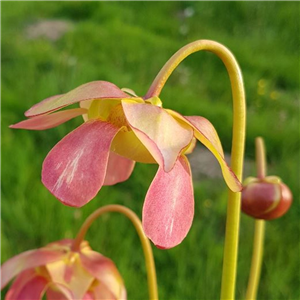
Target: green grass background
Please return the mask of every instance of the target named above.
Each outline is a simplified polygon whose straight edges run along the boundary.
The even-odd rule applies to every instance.
[[[186,44],[198,39],[211,39],[223,43],[234,53],[243,71],[247,98],[247,119],[246,158],[253,161],[255,136],[264,136],[267,148],[269,174],[279,175],[293,192],[294,202],[288,214],[267,224],[264,259],[258,299],[283,300],[300,298],[299,281],[299,109],[299,2],[174,2],[1,2],[2,116],[2,262],[25,250],[40,247],[52,241],[74,236],[85,218],[98,207],[110,203],[124,204],[140,215],[145,195],[156,171],[156,166],[138,164],[130,180],[112,187],[103,187],[95,199],[81,209],[65,207],[50,194],[40,182],[41,165],[48,151],[65,135],[82,122],[80,117],[54,129],[39,132],[12,130],[7,126],[22,120],[24,111],[46,97],[68,91],[83,83],[95,80],[108,80],[121,87],[128,87],[143,95],[162,66],[173,53]],[[225,226],[227,189],[223,181],[203,178],[194,182],[195,196],[195,216],[192,228],[186,239],[176,248],[165,251],[154,249],[157,268],[160,298],[169,300],[208,299],[219,299]],[[230,86],[227,74],[220,60],[212,54],[203,52],[192,55],[183,62],[168,81],[161,95],[164,105],[187,115],[201,115],[209,119],[216,127],[226,152],[230,152],[232,119]],[[129,299],[148,299],[143,254],[132,225],[121,215],[109,214],[96,221],[86,236],[94,249],[112,258],[116,263],[126,283]],[[239,258],[236,294],[238,299],[244,299],[252,250],[253,220],[243,215],[241,219]],[[74,28],[55,42],[42,37],[31,40],[25,37],[26,28],[39,20],[69,20]],[[188,17],[186,13],[192,11],[193,15]],[[253,163],[252,176],[256,172]]]

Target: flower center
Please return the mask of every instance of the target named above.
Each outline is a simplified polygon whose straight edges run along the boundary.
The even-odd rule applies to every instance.
[[[104,121],[106,121],[108,117],[111,113],[112,109],[119,104],[120,104],[120,100],[118,99],[107,99],[103,100],[93,100],[91,104],[88,111],[88,119],[99,119],[99,118]]]
[[[129,125],[127,121],[121,104],[117,104],[113,109],[112,108],[109,115],[108,116],[106,121],[118,127],[126,126],[127,129],[129,129]]]

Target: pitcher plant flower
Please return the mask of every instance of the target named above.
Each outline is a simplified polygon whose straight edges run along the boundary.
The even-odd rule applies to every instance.
[[[82,241],[77,251],[72,251],[73,240],[66,239],[51,243],[44,247],[34,250],[29,250],[10,259],[1,266],[1,290],[16,276],[16,278],[9,289],[4,300],[19,300],[30,299],[32,300],[43,299],[45,294],[47,299],[80,299],[84,300],[115,299],[126,299],[126,291],[121,277],[113,262],[99,253],[92,250],[86,241]]]
[[[180,243],[187,234],[192,223],[194,212],[194,201],[191,171],[186,155],[192,151],[197,139],[212,152],[220,164],[224,178],[228,186],[232,191],[237,192],[241,190],[241,184],[224,160],[224,155],[220,140],[214,127],[207,119],[198,116],[186,117],[172,110],[163,108],[161,100],[157,96],[146,99],[136,96],[129,95],[113,84],[105,81],[94,81],[80,86],[64,95],[59,95],[48,98],[30,108],[24,115],[29,118],[9,127],[14,128],[42,130],[54,127],[79,115],[83,115],[84,123],[66,136],[54,146],[45,159],[42,168],[42,181],[49,191],[64,204],[71,206],[81,207],[94,198],[103,185],[111,185],[128,179],[133,170],[135,162],[150,163],[157,163],[159,167],[156,175],[147,193],[143,209],[143,223],[145,232],[158,247],[170,248]],[[79,102],[80,107],[64,110],[60,109]]]

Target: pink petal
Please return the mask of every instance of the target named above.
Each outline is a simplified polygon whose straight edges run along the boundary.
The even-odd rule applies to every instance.
[[[127,98],[129,96],[125,93],[115,85],[109,82],[103,81],[94,81],[82,85],[78,87],[63,95],[54,96],[46,99],[35,105],[25,112],[25,116],[29,117],[47,113],[78,102],[87,100],[102,99]]]
[[[4,263],[1,267],[1,290],[5,287],[9,281],[19,273],[26,270],[47,264],[48,263],[56,261],[62,259],[66,254],[60,249],[56,249],[51,250],[44,248],[39,248],[41,249],[27,251],[20,254],[10,259]]]
[[[83,124],[63,138],[49,153],[44,161],[42,171],[42,182],[56,198],[66,205],[79,207],[82,206],[94,198],[102,186],[105,178],[110,146],[113,139],[120,129],[111,124],[98,120],[92,120]]]
[[[93,299],[100,299],[119,300],[127,300],[126,293],[123,295],[115,295],[111,292],[107,286],[101,283],[98,283],[93,289],[94,298],[90,298]]]
[[[127,121],[134,132],[159,164],[161,166],[163,166],[165,171],[168,172],[172,169],[178,157],[183,149],[191,142],[193,135],[192,127],[183,125],[178,122],[163,109],[157,106],[149,104],[134,103],[128,100],[123,100],[122,104]]]
[[[80,256],[81,262],[83,267],[102,284],[106,287],[106,289],[116,297],[116,299],[126,299],[126,292],[122,278],[119,273],[113,262],[109,259],[105,257],[97,252],[93,251],[86,251],[81,253],[80,252]],[[103,289],[103,294],[105,291]]]
[[[20,275],[13,284],[6,295],[5,300],[38,300],[42,299],[47,283],[46,278],[38,275],[32,271],[26,271],[20,274]]]
[[[28,112],[35,107],[39,105],[41,105],[45,103],[46,105],[46,103],[55,102],[55,101],[65,95],[63,94],[59,94],[57,95],[51,96],[45,99],[31,107],[31,108],[24,113],[24,115],[27,117],[31,117],[35,115],[29,115]]]
[[[169,113],[175,117],[185,122],[194,128],[194,134],[197,139],[209,149],[219,162],[223,175],[225,181],[229,188],[234,192],[238,192],[242,190],[242,185],[236,176],[227,164],[224,158],[224,154],[222,148],[218,135],[213,126],[209,121],[202,117],[195,116],[189,117],[184,117],[174,111],[168,110]]]
[[[50,282],[47,287],[46,296],[47,294],[47,299],[56,300],[74,300],[75,298],[72,292],[64,285]]]
[[[160,167],[147,193],[143,209],[143,226],[145,233],[153,242],[157,247],[167,249],[175,246],[182,242],[191,227],[194,213],[194,199],[191,173],[189,163],[185,156],[181,156],[177,160],[173,169],[167,173]]]
[[[217,150],[220,155],[220,156],[224,158],[224,154],[220,139],[214,127],[211,123],[210,121],[203,117],[199,116],[187,116],[183,117],[186,118],[193,126],[195,128],[205,137],[207,138],[213,147]]]
[[[83,298],[83,300],[89,300],[102,299],[100,298],[95,298],[92,292],[89,292],[85,294]]]
[[[77,109],[72,109],[61,111],[55,113],[37,116],[28,119],[15,124],[8,127],[18,129],[39,130],[43,130],[55,127],[77,116],[85,114],[88,110],[81,108],[75,108]]]
[[[118,155],[111,151],[109,155],[109,158],[106,173],[105,179],[103,185],[113,185],[120,182],[126,181],[130,176],[134,168],[135,162],[124,157]]]
[[[18,295],[25,285],[27,285],[27,283],[37,276],[37,274],[34,269],[30,269],[22,272],[18,275],[11,285],[5,297],[5,300],[13,300],[17,299]]]
[[[59,291],[54,290],[50,288],[49,288],[46,293],[47,297],[47,299],[56,300],[65,300],[72,299],[72,300],[75,298],[69,298],[64,295],[64,294]]]

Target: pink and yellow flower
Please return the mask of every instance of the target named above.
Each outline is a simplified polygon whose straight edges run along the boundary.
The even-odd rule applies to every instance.
[[[186,155],[192,151],[197,139],[211,151],[219,162],[225,180],[228,186],[232,191],[237,192],[241,190],[241,184],[224,160],[224,153],[218,136],[213,126],[207,119],[197,116],[185,117],[172,110],[162,108],[162,103],[158,97],[154,97],[147,99],[129,95],[111,83],[103,81],[95,81],[80,86],[66,94],[50,97],[35,105],[24,114],[29,118],[10,127],[37,130],[42,130],[54,127],[79,115],[83,115],[84,123],[61,140],[49,153],[44,161],[42,171],[42,181],[52,194],[65,204],[78,207],[82,206],[94,198],[103,185],[111,185],[128,179],[133,170],[135,162],[150,163],[157,163],[159,167],[156,175],[147,193],[143,209],[143,224],[146,235],[160,248],[172,248],[181,242],[187,234],[191,226],[194,213],[194,200],[191,171]],[[79,103],[81,107],[65,110],[60,109],[75,103]]]
[[[76,299],[88,300],[111,299],[126,299],[126,291],[121,277],[113,262],[109,259],[96,252],[91,249],[86,241],[81,242],[79,251],[72,251],[72,240],[63,240],[49,244],[43,248],[27,251],[12,258],[3,264],[1,268],[1,290],[5,287],[11,279],[17,276],[6,295],[5,300],[22,300],[27,299],[34,300],[43,299],[44,294],[49,299],[59,299],[63,300]]]

